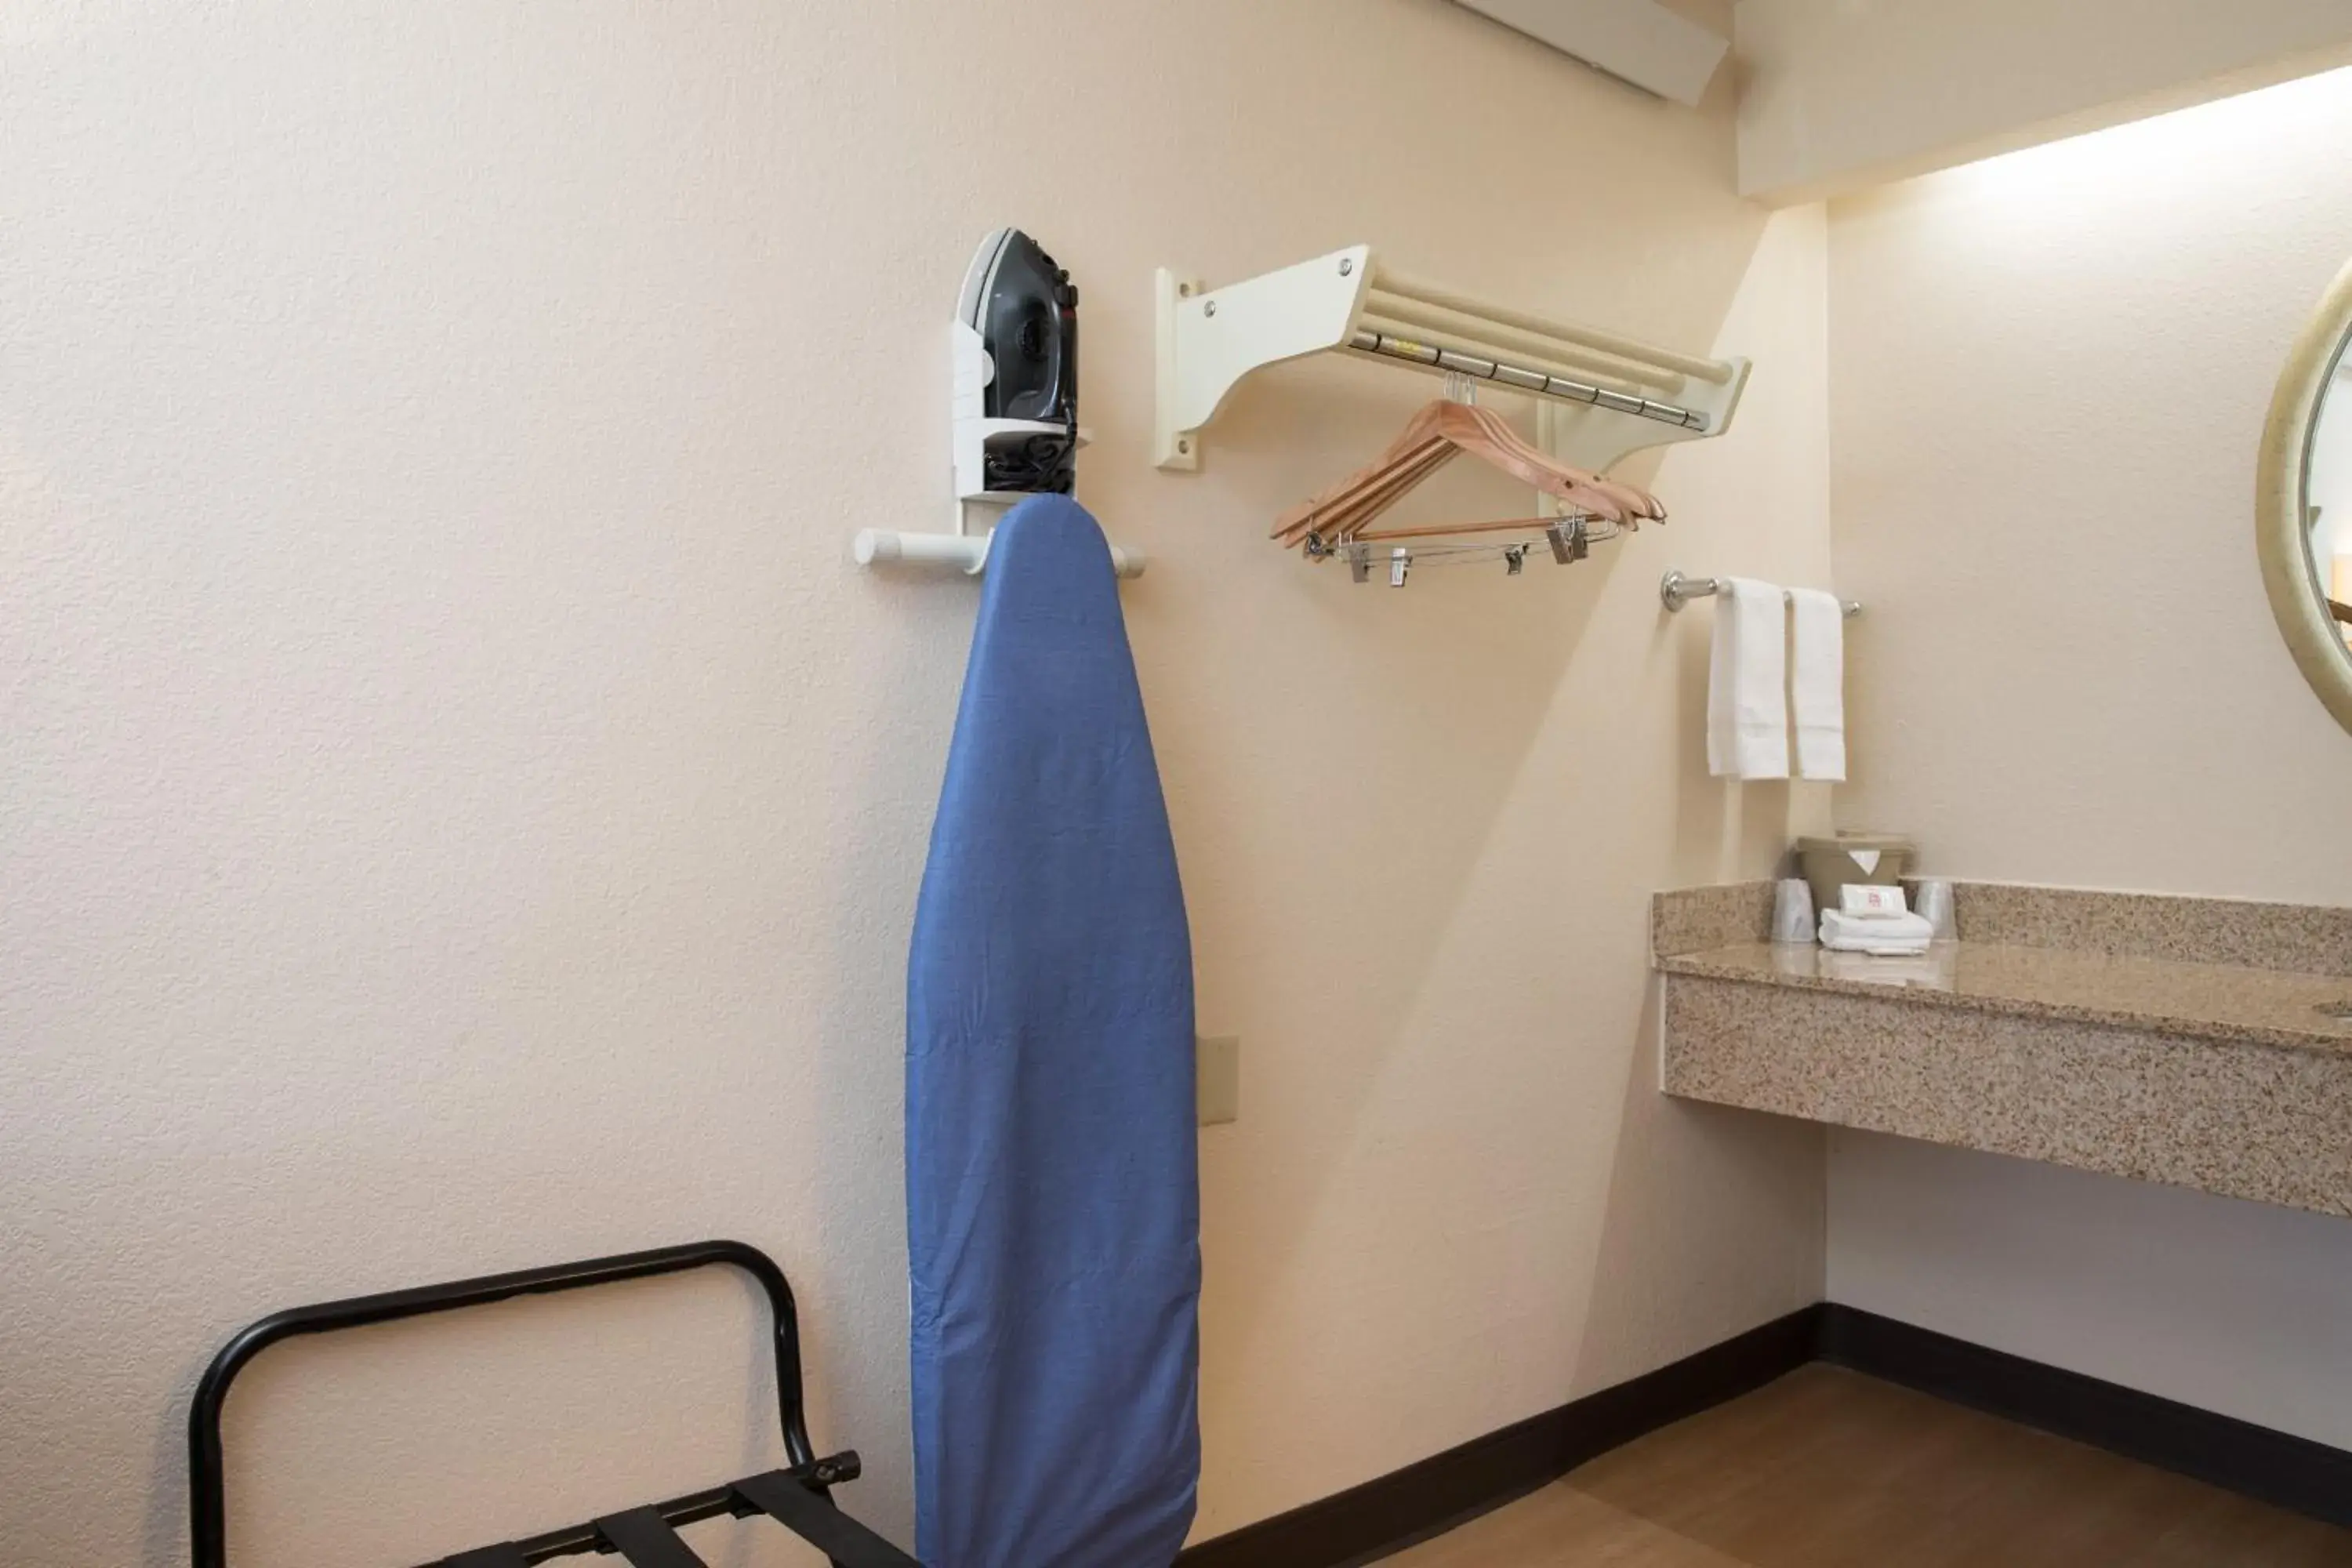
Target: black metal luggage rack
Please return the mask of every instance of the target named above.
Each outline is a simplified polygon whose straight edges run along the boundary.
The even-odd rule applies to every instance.
[[[237,1333],[217,1354],[200,1381],[191,1408],[189,1439],[194,1568],[227,1568],[221,1414],[232,1381],[256,1355],[280,1341],[494,1302],[720,1265],[740,1268],[763,1289],[771,1308],[781,1429],[789,1467],[528,1538],[459,1552],[425,1568],[521,1568],[567,1555],[616,1552],[635,1568],[708,1568],[675,1531],[677,1526],[722,1515],[771,1517],[825,1553],[835,1568],[923,1568],[919,1563],[837,1509],[830,1488],[858,1478],[862,1464],[854,1450],[818,1459],[807,1434],[802,1397],[802,1370],[794,1300],[782,1269],[764,1253],[740,1241],[716,1240],[291,1309],[260,1320]]]

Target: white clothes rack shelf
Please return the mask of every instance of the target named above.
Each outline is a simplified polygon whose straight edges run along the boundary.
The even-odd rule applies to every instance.
[[[1401,273],[1380,261],[1370,246],[1360,245],[1214,289],[1164,268],[1156,274],[1157,405],[1154,459],[1163,470],[1197,468],[1206,428],[1236,384],[1264,366],[1328,351],[1434,374],[1453,374],[1527,395],[1538,404],[1537,445],[1565,461],[1602,472],[1636,449],[1720,435],[1729,427],[1750,373],[1748,359],[1705,359],[1654,347],[1623,336],[1488,301]]]

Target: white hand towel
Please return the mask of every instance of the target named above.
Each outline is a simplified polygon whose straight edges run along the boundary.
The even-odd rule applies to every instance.
[[[1711,774],[1746,780],[1784,778],[1790,775],[1786,689],[1787,621],[1782,590],[1773,584],[1735,577],[1724,579],[1716,604],[1711,654],[1708,728],[1708,757]]]
[[[1814,973],[1826,978],[1948,991],[1954,989],[1954,963],[1948,950],[1923,954],[1875,955],[1866,952],[1825,951],[1806,956],[1815,958]]]
[[[1832,594],[1812,589],[1797,589],[1790,592],[1793,622],[1790,689],[1799,776],[1811,780],[1843,781],[1847,776],[1843,704],[1843,606]]]
[[[1819,935],[1822,945],[1836,951],[1911,955],[1927,952],[1934,933],[1932,922],[1918,915],[1854,917],[1832,909],[1822,913]]]

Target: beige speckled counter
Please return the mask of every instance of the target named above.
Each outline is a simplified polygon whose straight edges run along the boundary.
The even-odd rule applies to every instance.
[[[1873,959],[1759,942],[1765,900],[1754,886],[1663,895],[1654,913],[1654,942],[1664,978],[1663,1088],[1676,1095],[2335,1214],[2352,1215],[2352,1021],[2332,1014],[2352,1001],[2352,923],[2338,911],[1965,885],[1958,900],[1961,939],[1918,959]],[[2311,968],[2278,967],[2280,952]]]

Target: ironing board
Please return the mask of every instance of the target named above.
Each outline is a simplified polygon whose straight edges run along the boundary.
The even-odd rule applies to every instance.
[[[1092,517],[1066,497],[1039,494],[1018,504],[991,536],[984,591],[915,922],[909,968],[906,1128],[919,1552],[943,1568],[1168,1568],[1190,1528],[1198,1482],[1197,1306],[1200,1280],[1191,952],[1175,857],[1108,547]]]
[[[769,1516],[825,1553],[835,1568],[923,1568],[919,1563],[836,1509],[830,1488],[857,1479],[862,1466],[854,1450],[819,1459],[805,1429],[796,1311],[785,1275],[767,1255],[740,1241],[710,1241],[297,1308],[257,1321],[232,1338],[207,1367],[192,1402],[189,1436],[193,1563],[195,1568],[228,1568],[221,1418],[227,1394],[237,1373],[266,1348],[290,1337],[330,1332],[536,1294],[551,1293],[719,1265],[739,1268],[761,1287],[771,1307],[776,1387],[787,1467],[528,1538],[459,1552],[425,1568],[520,1568],[568,1555],[614,1552],[635,1568],[708,1568],[675,1531],[678,1525],[719,1516]]]

